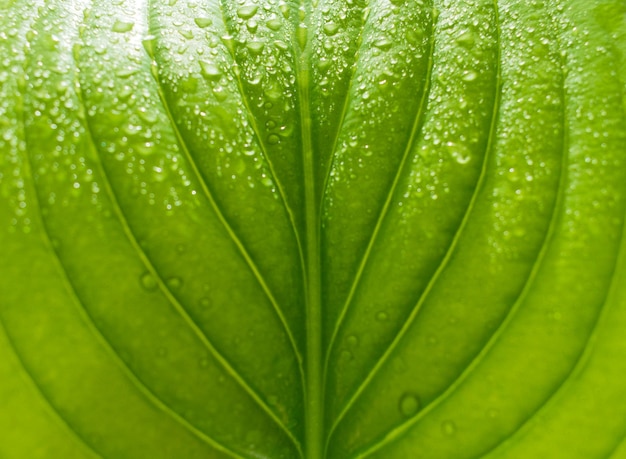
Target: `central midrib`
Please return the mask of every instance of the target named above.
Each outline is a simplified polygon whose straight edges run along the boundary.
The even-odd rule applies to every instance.
[[[323,459],[324,412],[322,362],[321,268],[320,261],[320,226],[319,203],[317,199],[315,160],[312,138],[312,125],[310,105],[310,74],[308,62],[310,46],[306,36],[308,29],[305,21],[308,14],[303,14],[295,32],[294,45],[296,66],[297,92],[299,96],[299,105],[300,130],[304,179],[305,217],[305,288],[306,336],[304,401],[305,441],[304,454],[306,459]]]

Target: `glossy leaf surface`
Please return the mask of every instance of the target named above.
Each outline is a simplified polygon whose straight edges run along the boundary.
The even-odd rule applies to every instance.
[[[117,458],[419,459],[626,458],[626,256],[622,247],[626,201],[626,4],[621,0],[319,0],[313,1],[153,0],[3,0],[0,9],[0,459]]]

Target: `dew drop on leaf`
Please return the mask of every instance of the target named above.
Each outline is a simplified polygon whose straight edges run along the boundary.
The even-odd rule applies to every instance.
[[[443,434],[447,436],[451,436],[455,434],[457,429],[455,423],[449,420],[443,422],[441,427],[442,431]]]
[[[177,289],[181,287],[182,285],[182,281],[180,278],[176,277],[172,277],[166,280],[166,282],[168,287],[172,289]]]
[[[204,60],[200,60],[199,63],[200,63],[201,71],[202,75],[209,79],[214,80],[219,80],[222,74],[219,68],[214,64],[210,62]]]
[[[195,17],[194,21],[198,27],[203,28],[205,28],[211,25],[212,25],[212,21],[210,18],[200,17]]]
[[[157,282],[153,276],[149,273],[144,273],[140,278],[140,282],[143,288],[148,291],[154,291],[156,290],[158,286]]]
[[[378,39],[373,43],[375,47],[381,49],[381,50],[385,50],[389,49],[392,45],[392,41],[385,37],[383,37]]]
[[[376,313],[376,318],[379,322],[383,322],[387,321],[389,317],[387,313],[383,311]]]
[[[464,81],[469,82],[475,81],[478,77],[478,75],[476,72],[472,71],[468,71],[464,74],[463,79]]]
[[[264,42],[260,41],[251,41],[246,44],[247,49],[249,50],[251,54],[255,55],[259,55],[262,51],[265,45]]]
[[[467,30],[463,32],[454,40],[460,45],[464,46],[469,47],[473,46],[475,42],[475,38],[474,34],[471,30]]]
[[[420,407],[420,403],[418,397],[411,393],[405,393],[401,398],[399,404],[399,408],[402,415],[406,417],[410,417],[414,415],[418,412]]]
[[[269,29],[274,31],[278,31],[281,27],[281,22],[276,18],[272,18],[268,20],[267,20],[266,24]]]
[[[329,36],[333,36],[337,33],[339,29],[339,25],[333,22],[329,22],[324,25],[323,29],[325,34]]]
[[[222,86],[216,86],[211,90],[218,101],[225,101],[228,96],[226,92]]]
[[[155,55],[155,37],[153,36],[149,36],[142,40],[142,44],[145,50],[152,59],[154,59]]]
[[[111,30],[114,32],[119,33],[124,33],[128,32],[132,30],[134,26],[133,22],[122,21],[120,20],[116,20],[113,25]]]
[[[248,19],[254,16],[258,10],[258,6],[256,5],[245,5],[240,7],[237,11],[237,15],[242,19]]]
[[[279,6],[279,8],[284,18],[287,19],[289,16],[289,7],[286,3],[282,2]]]
[[[298,27],[297,32],[297,40],[300,48],[302,51],[306,47],[308,31],[306,26],[304,24],[300,24]]]
[[[230,34],[229,36],[228,34],[221,37],[222,41],[231,53],[234,53],[234,39]]]
[[[192,31],[189,29],[183,28],[185,29],[179,29],[178,32],[179,32],[181,36],[188,40],[194,39],[193,38],[194,36]]]
[[[249,32],[251,33],[255,33],[257,30],[258,26],[258,22],[253,19],[251,19],[246,22],[246,26]]]

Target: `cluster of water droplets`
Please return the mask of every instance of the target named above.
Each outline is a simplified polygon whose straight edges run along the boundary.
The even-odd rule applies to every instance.
[[[264,138],[259,140],[256,120],[249,112],[258,106],[271,108],[274,103],[284,102],[282,88],[269,84],[264,74],[261,79],[251,75],[256,71],[268,72],[259,62],[267,51],[264,42],[251,38],[251,34],[272,29],[253,20],[261,17],[258,5],[242,5],[234,9],[232,19],[245,37],[234,36],[226,8],[218,15],[202,4],[190,2],[181,7],[174,8],[166,4],[155,5],[151,29],[153,33],[144,39],[144,46],[153,61],[153,73],[162,86],[172,117],[176,119],[183,137],[202,139],[202,146],[215,154],[217,176],[243,182],[251,189],[258,185],[275,190],[272,174],[261,151],[260,140],[270,144],[279,142],[273,132]],[[262,82],[266,99],[250,104],[243,93]],[[272,20],[265,21],[275,28],[277,19]],[[277,127],[286,136],[284,125]],[[237,60],[238,56],[244,61],[241,66]]]
[[[87,28],[81,34],[81,41],[74,51],[75,58],[84,75],[90,76],[81,80],[81,91],[93,137],[102,160],[105,171],[114,171],[132,179],[124,182],[129,194],[151,205],[160,205],[170,213],[186,201],[193,202],[197,192],[182,164],[179,147],[173,134],[167,129],[168,119],[161,107],[154,80],[149,71],[149,63],[142,42],[147,33],[147,25],[139,12],[133,10],[124,2],[118,1],[118,15],[111,17],[103,14],[101,8],[86,11]],[[167,180],[170,186],[160,185]]]
[[[69,207],[78,199],[88,200],[96,209],[103,210],[100,200],[101,184],[97,177],[89,150],[89,133],[85,126],[85,113],[79,95],[79,85],[72,52],[72,44],[75,39],[75,31],[62,31],[60,24],[69,19],[71,13],[53,4],[47,4],[36,29],[27,33],[30,51],[26,60],[25,111],[24,116],[26,145],[30,155],[34,178],[42,190],[40,200],[41,211],[45,216],[53,205]],[[35,144],[44,148],[33,148]]]
[[[397,203],[408,218],[422,206],[411,205],[415,200],[422,201],[425,197],[435,201],[444,195],[456,192],[454,183],[442,182],[440,177],[450,177],[447,171],[465,169],[475,171],[485,153],[492,105],[495,101],[494,86],[496,71],[493,64],[496,59],[496,51],[493,46],[495,35],[493,13],[486,10],[481,16],[464,14],[465,7],[472,9],[477,6],[447,5],[437,17],[436,30],[437,38],[432,58],[434,62],[423,126],[411,160],[410,174],[406,189]]]
[[[496,237],[490,239],[495,254],[513,259],[521,256],[520,241],[529,239],[526,228],[531,226],[526,222],[529,215],[544,215],[548,220],[557,196],[548,199],[529,199],[536,195],[549,198],[544,188],[555,190],[559,187],[559,175],[566,174],[562,160],[568,146],[563,122],[565,106],[563,87],[565,83],[562,58],[559,53],[555,37],[551,35],[549,18],[539,18],[529,22],[534,25],[527,28],[519,28],[514,25],[520,20],[519,13],[504,8],[502,12],[502,35],[505,40],[515,40],[525,45],[504,49],[502,59],[510,64],[503,71],[502,106],[497,135],[500,139],[492,148],[510,154],[495,154],[496,179],[492,191],[493,199],[491,209]],[[530,5],[539,8],[538,1]],[[522,213],[520,207],[526,209]]]
[[[7,222],[9,231],[14,232],[20,227],[24,232],[31,232],[31,218],[29,214],[27,194],[23,175],[25,170],[24,163],[24,144],[21,125],[18,114],[19,104],[16,95],[25,85],[19,60],[21,53],[18,49],[2,47],[0,51],[0,127],[2,131],[0,138],[0,149],[3,153],[0,157],[0,196],[13,211],[13,217]],[[18,28],[13,28],[6,31],[0,31],[0,40],[14,39],[19,32]]]
[[[336,122],[338,130],[333,144],[334,155],[329,174],[324,221],[329,222],[337,205],[342,206],[336,199],[341,199],[339,188],[364,180],[368,180],[375,175],[383,176],[397,169],[399,158],[403,157],[419,106],[419,96],[425,85],[424,76],[428,61],[430,27],[432,22],[429,12],[411,2],[400,4],[380,3],[363,9],[363,25],[353,67],[346,86],[342,88],[344,105]],[[370,207],[368,209],[354,208],[354,212],[364,213],[374,217],[375,210]],[[371,202],[378,202],[379,198],[372,196]]]
[[[314,59],[312,73],[317,89],[322,96],[328,98],[327,103],[333,104],[332,96],[343,90],[344,80],[350,77],[352,67],[355,63],[355,56],[361,43],[361,31],[369,13],[368,1],[354,1],[343,3],[339,6],[334,1],[325,1],[319,5],[312,18],[314,33],[312,40],[312,51]],[[331,106],[330,110],[341,108]]]
[[[225,11],[227,25],[229,32],[230,51],[234,60],[234,68],[247,107],[251,115],[251,122],[256,124],[253,128],[263,149],[272,151],[279,161],[288,161],[287,157],[294,148],[299,148],[296,138],[299,118],[297,107],[299,97],[297,80],[298,76],[297,61],[305,43],[297,43],[300,26],[305,14],[303,7],[298,9],[284,2],[268,2],[261,5],[254,3],[236,4]]]

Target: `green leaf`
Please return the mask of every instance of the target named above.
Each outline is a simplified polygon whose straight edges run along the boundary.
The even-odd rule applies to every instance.
[[[626,207],[626,5],[623,0],[341,0],[236,2],[229,0],[4,0],[0,5],[0,457],[4,459],[94,458],[445,459],[626,459],[626,252],[622,247]]]

